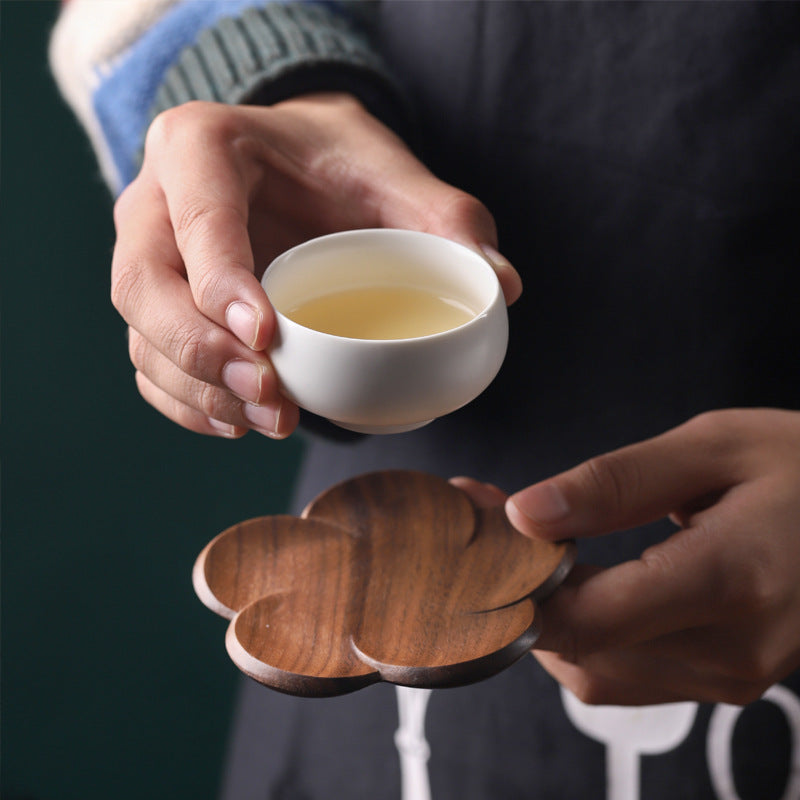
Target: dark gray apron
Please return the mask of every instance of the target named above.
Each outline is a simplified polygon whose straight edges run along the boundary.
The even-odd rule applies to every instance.
[[[297,509],[334,481],[380,467],[408,467],[448,475],[470,474],[512,491],[605,451],[661,432],[706,409],[752,405],[799,408],[800,312],[791,281],[800,265],[800,6],[790,3],[652,3],[403,2],[380,4],[376,41],[413,102],[418,152],[438,175],[481,198],[497,217],[501,249],[524,276],[525,294],[512,311],[509,359],[495,384],[471,406],[413,434],[334,441],[312,433],[297,495]],[[425,719],[433,800],[540,798],[597,800],[605,796],[608,747],[570,721],[557,686],[528,656],[508,671],[477,686],[434,692]],[[381,685],[343,698],[318,701],[283,697],[248,681],[241,696],[225,798],[400,798],[400,774],[393,736],[398,723],[394,688]],[[732,718],[713,706],[698,706],[686,736],[668,751],[639,758],[638,797],[656,800],[723,797],[747,800],[779,798],[787,785],[791,749],[800,750],[800,717],[790,717],[800,686],[797,674],[784,683],[793,693],[784,704],[762,701]],[[657,525],[581,545],[581,559],[607,564],[634,556],[669,529]],[[729,775],[720,777],[725,748],[730,752]]]

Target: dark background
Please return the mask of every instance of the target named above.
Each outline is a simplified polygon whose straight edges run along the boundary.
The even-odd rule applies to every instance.
[[[0,236],[2,283],[2,775],[0,794],[5,799],[213,798],[217,787],[238,674],[224,651],[225,622],[206,610],[193,594],[190,577],[193,561],[206,542],[226,527],[248,517],[285,511],[301,447],[297,440],[277,444],[252,434],[234,443],[192,435],[163,419],[138,397],[127,353],[124,326],[109,302],[109,266],[113,243],[112,200],[100,179],[88,142],[58,95],[48,69],[46,47],[58,4],[33,0],[1,0],[0,5],[1,109]]]

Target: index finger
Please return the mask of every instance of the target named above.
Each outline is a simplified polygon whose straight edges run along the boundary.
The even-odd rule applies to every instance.
[[[252,350],[262,350],[267,346],[273,327],[272,309],[257,278],[248,228],[250,190],[256,171],[249,172],[235,143],[234,128],[231,123],[237,111],[208,104],[188,104],[158,116],[148,132],[147,151],[163,191],[177,246],[183,261],[196,306],[206,317],[230,330]]]
[[[606,569],[579,565],[543,606],[544,618],[543,630],[535,649],[556,651],[574,663],[588,653],[639,644],[676,631],[708,624],[715,620],[719,608],[726,598],[726,563],[705,540],[709,537],[701,531],[692,528],[681,530],[665,541],[646,550],[640,558]]]
[[[517,492],[509,498],[505,508],[510,520],[522,533],[548,539],[592,537],[649,523],[726,489],[741,479],[739,461],[713,416],[696,418],[656,437],[598,456],[554,477]]]

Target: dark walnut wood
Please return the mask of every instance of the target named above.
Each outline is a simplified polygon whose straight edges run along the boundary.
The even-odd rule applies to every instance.
[[[231,620],[225,639],[229,655],[241,670],[259,682],[292,695],[323,696],[347,693],[380,680],[416,687],[456,686],[486,678],[509,666],[532,647],[538,635],[537,603],[559,585],[574,563],[574,544],[534,541],[518,533],[507,520],[502,508],[477,509],[466,494],[438,477],[411,471],[386,471],[363,475],[330,488],[309,505],[302,517],[277,516],[252,519],[229,528],[209,543],[197,559],[192,577],[198,596],[213,611]]]

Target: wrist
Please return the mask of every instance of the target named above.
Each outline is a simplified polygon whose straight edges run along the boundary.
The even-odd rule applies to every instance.
[[[169,108],[195,98],[229,104],[273,106],[295,98],[316,95],[347,95],[394,129],[404,128],[408,117],[405,100],[381,59],[357,26],[342,12],[317,3],[289,2],[248,8],[238,16],[221,19],[212,28],[202,31],[193,44],[185,48],[166,72],[151,109],[152,117]]]

